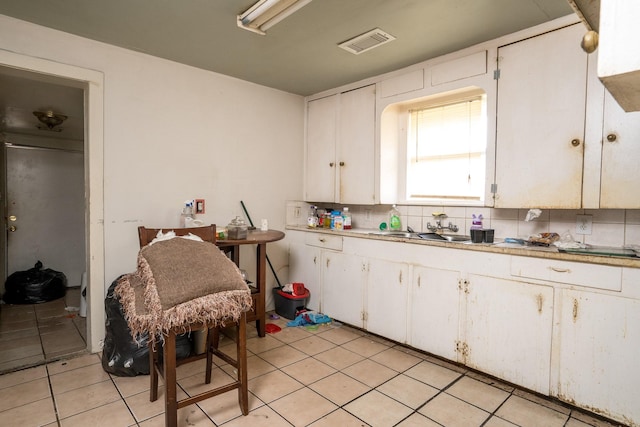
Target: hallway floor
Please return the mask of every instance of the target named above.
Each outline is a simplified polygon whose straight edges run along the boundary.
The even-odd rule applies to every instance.
[[[569,406],[547,400],[505,384],[346,326],[322,325],[314,332],[303,327],[285,328],[286,319],[271,321],[284,329],[280,332],[258,339],[254,326],[248,327],[249,417],[241,416],[237,401],[237,392],[233,391],[179,410],[179,426],[270,427],[289,426],[402,426],[464,426],[508,427],[519,426],[569,427],[610,426],[614,425]],[[164,426],[162,386],[158,402],[149,402],[149,376],[117,377],[103,371],[99,354],[90,354],[10,373],[0,376],[0,418],[5,426],[116,426]],[[178,367],[179,395],[195,394],[204,391],[204,360]],[[213,387],[230,382],[231,366],[215,359]],[[222,348],[236,349],[232,339],[223,336]]]
[[[63,357],[84,352],[86,348],[86,319],[79,316],[80,296],[80,288],[67,288],[65,297],[39,304],[12,305],[6,304],[0,304],[0,373],[57,360]]]

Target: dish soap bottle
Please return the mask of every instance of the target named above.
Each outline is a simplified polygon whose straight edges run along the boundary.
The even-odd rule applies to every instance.
[[[402,229],[400,217],[400,213],[395,204],[392,207],[391,211],[389,213],[389,230],[394,231],[399,231]]]

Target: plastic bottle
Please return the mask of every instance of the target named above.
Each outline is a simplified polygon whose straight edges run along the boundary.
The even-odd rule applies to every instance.
[[[472,214],[472,224],[470,228],[473,229],[482,229],[483,227],[483,215],[481,214],[478,215]]]
[[[191,224],[193,220],[193,206],[191,202],[187,201],[184,206],[181,213],[180,222],[180,227],[183,227],[182,228],[191,226]]]
[[[332,213],[333,209],[331,208],[326,208],[325,210],[324,219],[323,224],[324,222],[324,228],[332,228]]]
[[[352,219],[351,214],[348,207],[344,207],[343,210],[342,214],[343,220],[343,229],[347,230],[352,228]]]
[[[317,207],[313,205],[311,205],[309,209],[309,214],[307,220],[307,226],[310,228],[315,228],[318,226],[318,222]]]
[[[343,228],[343,218],[340,212],[341,211],[333,210],[331,214],[331,226],[330,228],[334,230],[342,230]]]
[[[400,231],[402,228],[401,224],[400,213],[395,204],[394,204],[391,209],[389,213],[389,230],[394,231]]]

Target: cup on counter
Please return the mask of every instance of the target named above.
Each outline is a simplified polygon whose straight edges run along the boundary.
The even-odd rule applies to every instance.
[[[493,243],[494,241],[494,229],[483,229],[483,236],[482,241],[485,243]]]
[[[474,243],[494,243],[494,229],[471,229],[470,231],[471,241]]]

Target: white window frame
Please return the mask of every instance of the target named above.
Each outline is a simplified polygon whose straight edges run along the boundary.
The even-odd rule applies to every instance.
[[[487,130],[490,126],[489,121],[487,94],[484,90],[477,87],[471,87],[449,92],[413,102],[403,103],[401,110],[398,117],[400,124],[399,147],[400,151],[399,162],[399,178],[398,183],[401,202],[411,204],[433,205],[435,204],[469,206],[485,206],[487,194],[487,175],[492,173],[488,167],[487,158],[493,152],[489,148],[489,141]],[[410,115],[412,110],[428,108],[451,104],[482,97],[482,113],[486,121],[484,125],[485,145],[483,157],[485,168],[485,176],[481,178],[482,188],[477,198],[435,197],[409,197],[407,182],[409,154]]]

